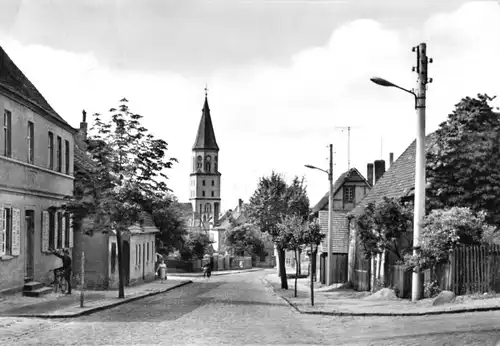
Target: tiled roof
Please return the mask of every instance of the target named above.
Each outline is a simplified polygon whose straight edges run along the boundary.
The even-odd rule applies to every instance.
[[[415,174],[415,165],[416,141],[413,141],[412,143],[390,167],[377,182],[367,194],[361,202],[356,206],[352,212],[353,215],[357,215],[361,214],[365,206],[372,202],[378,202],[384,197],[393,198],[397,198],[405,196],[414,188]],[[435,145],[436,141],[435,132],[426,136],[426,153]]]
[[[14,63],[3,49],[4,48],[0,47],[0,87],[5,89],[33,105],[47,114],[57,119],[68,126],[71,127],[60,115],[56,113],[37,89]]]
[[[333,194],[335,195],[342,186],[346,180],[352,176],[354,174],[358,175],[360,179],[361,179],[369,186],[368,182],[359,171],[355,168],[351,168],[351,169],[341,174],[337,180],[335,182],[333,186]],[[327,192],[321,199],[312,209],[314,213],[318,211],[323,209],[328,203],[329,197],[329,192]]]
[[[75,169],[76,171],[76,167],[82,168],[83,169],[88,172],[92,171],[95,167],[95,163],[92,160],[79,146],[75,144],[74,147],[74,161]]]
[[[209,109],[207,97],[206,97],[198,130],[195,142],[192,149],[204,149],[219,150],[216,140]]]

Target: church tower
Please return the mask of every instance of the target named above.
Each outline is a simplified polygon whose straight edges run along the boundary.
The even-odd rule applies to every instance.
[[[190,200],[192,204],[194,213],[193,218],[194,222],[194,226],[202,226],[208,229],[210,223],[217,224],[220,211],[220,192],[221,174],[218,170],[218,156],[219,148],[217,144],[210,114],[210,110],[208,105],[207,90],[205,87],[205,100],[197,134],[192,150],[192,172],[190,175]]]

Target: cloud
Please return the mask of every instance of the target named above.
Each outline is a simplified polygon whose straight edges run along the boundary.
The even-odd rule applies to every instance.
[[[104,112],[125,96],[129,99],[132,110],[145,116],[146,126],[170,144],[170,155],[181,160],[170,172],[170,185],[181,200],[188,200],[191,149],[201,114],[204,84],[208,83],[210,108],[220,150],[220,169],[222,173],[222,209],[233,208],[239,198],[247,199],[257,186],[257,178],[274,170],[285,173],[290,180],[295,175],[306,175],[312,205],[327,191],[327,178],[321,172],[306,170],[304,163],[327,168],[327,143],[335,144],[335,175],[347,169],[347,133],[335,126],[351,126],[351,164],[365,174],[367,163],[381,157],[388,160],[389,152],[394,152],[396,159],[415,137],[415,114],[412,97],[396,89],[377,86],[368,81],[371,76],[380,76],[407,88],[415,87],[416,74],[410,71],[417,59],[411,48],[421,42],[428,42],[428,55],[436,61],[429,66],[429,75],[435,82],[428,85],[427,133],[436,129],[461,98],[483,92],[499,95],[498,78],[500,74],[500,5],[490,2],[474,2],[466,4],[454,12],[436,14],[419,26],[394,28],[368,18],[344,23],[335,30],[325,45],[297,52],[285,65],[257,63],[217,70],[209,78],[201,79],[168,72],[158,73],[122,70],[102,64],[92,53],[77,54],[41,46],[23,46],[12,40],[4,40],[0,43],[59,113],[76,127],[80,120],[81,108],[91,112]]]

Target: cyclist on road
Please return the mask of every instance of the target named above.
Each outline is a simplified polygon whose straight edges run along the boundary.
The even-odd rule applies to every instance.
[[[62,259],[63,265],[64,266],[54,269],[54,277],[56,281],[56,272],[61,271],[63,272],[64,276],[64,278],[67,282],[68,289],[67,294],[70,295],[71,293],[71,274],[72,268],[71,264],[72,262],[68,249],[64,249],[62,253],[62,255],[59,251],[51,249],[50,248],[51,253],[56,256]]]

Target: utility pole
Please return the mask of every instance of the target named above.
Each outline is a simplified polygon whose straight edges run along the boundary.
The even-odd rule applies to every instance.
[[[432,63],[432,59],[428,60],[425,43],[421,43],[417,47],[413,47],[412,51],[417,53],[417,66],[412,69],[418,76],[415,92],[414,90],[416,100],[415,104],[417,119],[416,154],[415,177],[415,192],[414,207],[413,236],[413,254],[417,255],[420,249],[420,237],[423,218],[425,214],[425,198],[426,194],[425,187],[426,176],[425,167],[425,127],[426,87],[427,83],[431,83],[432,79],[427,79],[427,68],[428,62]],[[416,301],[421,298],[422,290],[422,285],[420,273],[420,268],[416,267],[413,272],[412,283],[412,301]]]
[[[328,223],[327,246],[327,251],[326,278],[326,284],[327,286],[331,285],[333,280],[332,269],[333,269],[332,262],[333,257],[332,256],[333,246],[332,242],[333,234],[333,176],[333,146],[331,143],[329,146],[329,153],[330,157],[329,162],[328,178],[329,182],[329,192],[328,215]]]

